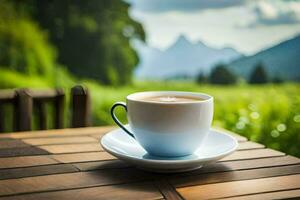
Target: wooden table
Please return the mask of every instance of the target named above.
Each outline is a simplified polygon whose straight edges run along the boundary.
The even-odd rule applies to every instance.
[[[216,163],[191,172],[165,175],[141,171],[117,159],[102,150],[99,144],[99,139],[114,127],[93,127],[89,128],[67,129],[5,134],[0,134],[0,199],[45,199],[49,200],[78,199],[86,200],[93,199],[198,199],[220,198],[241,199],[267,199],[300,197],[300,159],[285,154],[265,147],[259,143],[250,142],[245,138],[232,133],[238,140],[240,145],[238,151]]]

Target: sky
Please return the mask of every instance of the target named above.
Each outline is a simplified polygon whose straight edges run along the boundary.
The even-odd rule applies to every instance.
[[[146,33],[146,41],[149,46],[163,50],[175,42],[179,35],[184,34],[190,41],[194,42],[201,41],[207,45],[215,48],[232,47],[246,55],[250,55],[272,46],[276,44],[300,34],[300,0],[125,0],[131,4],[130,13],[131,17],[142,24]]]

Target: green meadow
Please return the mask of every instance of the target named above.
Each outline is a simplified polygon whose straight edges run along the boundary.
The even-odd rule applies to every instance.
[[[109,110],[112,104],[117,101],[125,101],[126,96],[131,93],[140,91],[167,90],[187,91],[202,92],[210,94],[214,97],[215,106],[213,126],[222,127],[245,136],[251,140],[262,143],[267,147],[273,148],[296,156],[300,156],[299,146],[300,136],[300,84],[296,83],[253,85],[242,84],[231,86],[218,86],[205,84],[201,85],[191,82],[181,82],[177,81],[171,82],[141,82],[135,81],[130,85],[114,87],[112,86],[104,86],[92,81],[86,80],[75,80],[66,75],[61,71],[55,76],[55,80],[49,80],[36,76],[29,76],[15,72],[10,71],[0,70],[1,75],[0,84],[0,88],[14,88],[18,87],[41,88],[46,88],[61,87],[65,89],[68,102],[70,87],[78,83],[86,86],[90,91],[92,99],[93,125],[97,126],[114,124],[110,116]],[[126,123],[126,118],[123,110],[118,110],[118,114],[122,120]],[[68,120],[68,114],[66,114],[66,123]]]

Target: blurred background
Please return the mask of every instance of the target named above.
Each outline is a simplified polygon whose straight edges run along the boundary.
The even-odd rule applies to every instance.
[[[0,0],[0,89],[29,88],[62,88],[67,91],[76,84],[81,84],[88,88],[91,94],[93,126],[114,124],[108,112],[114,101],[124,101],[127,94],[139,91],[156,90],[177,90],[209,93],[215,97],[214,126],[222,127],[238,133],[267,146],[296,156],[300,156],[300,12],[300,1],[258,0],[254,1],[240,0],[120,0],[76,0],[72,1],[48,0]],[[68,121],[69,115],[67,111],[64,127],[69,127]],[[10,114],[4,116],[7,123],[11,123]],[[120,111],[120,115],[125,122],[125,113]],[[69,93],[67,92],[66,105],[69,100]],[[6,128],[6,133],[12,129]]]

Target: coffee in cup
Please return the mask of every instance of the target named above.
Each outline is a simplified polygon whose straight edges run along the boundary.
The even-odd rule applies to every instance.
[[[154,102],[159,102],[164,103],[162,102],[168,103],[170,103],[175,102],[173,103],[180,102],[187,102],[200,101],[204,100],[202,98],[198,98],[186,96],[178,96],[172,95],[174,96],[168,95],[161,96],[163,95],[159,96],[153,96],[141,99],[140,99],[141,101]]]

